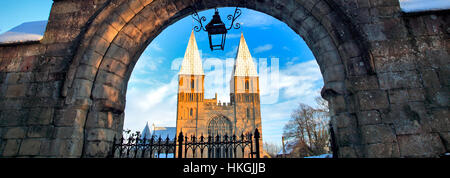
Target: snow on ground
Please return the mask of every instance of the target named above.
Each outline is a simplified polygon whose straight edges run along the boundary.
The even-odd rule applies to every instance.
[[[0,44],[4,44],[17,43],[23,42],[40,41],[43,37],[46,28],[47,22],[48,21],[35,21],[31,22],[27,22],[20,25],[2,34],[0,34]]]
[[[443,10],[450,9],[450,0],[399,0],[400,4],[400,6],[403,12],[408,12],[406,13],[413,12],[432,11],[439,10]]]
[[[306,158],[332,158],[333,157],[332,154],[323,154],[321,155],[315,156],[303,157]]]

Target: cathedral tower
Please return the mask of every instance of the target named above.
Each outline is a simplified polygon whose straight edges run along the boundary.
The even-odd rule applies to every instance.
[[[253,133],[257,127],[261,134],[260,94],[259,93],[259,79],[254,62],[246,43],[243,35],[241,35],[240,42],[230,83],[230,103],[217,101],[217,95],[213,98],[204,98],[204,81],[205,77],[200,56],[194,34],[192,32],[189,41],[181,67],[179,74],[177,113],[177,135],[181,132],[186,136],[222,136],[226,135],[230,136],[234,134],[238,136],[242,134]],[[246,153],[239,155],[244,157],[248,156],[249,150],[245,150]],[[262,137],[261,135],[260,148],[262,148]],[[188,157],[193,156],[192,153],[185,155]],[[204,155],[209,157],[210,155]]]
[[[235,121],[234,127],[235,134],[240,134],[249,132],[253,133],[256,128],[261,132],[261,123],[260,102],[259,79],[254,62],[242,33],[241,36],[237,54],[234,65],[230,82],[230,98],[231,102],[234,107]]]
[[[178,92],[177,115],[177,133],[183,131],[184,134],[197,135],[198,122],[199,118],[199,108],[204,99],[204,72],[202,67],[202,63],[198,49],[195,37],[194,32],[192,31],[185,54],[181,67],[179,74]]]

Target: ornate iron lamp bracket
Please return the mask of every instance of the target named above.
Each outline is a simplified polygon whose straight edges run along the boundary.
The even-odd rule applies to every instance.
[[[240,23],[236,23],[233,27],[233,25],[235,21],[242,13],[241,8],[240,10],[237,6],[235,10],[235,11],[233,15],[232,17],[232,15],[228,15],[227,18],[229,20],[231,20],[231,24],[229,28],[226,29],[228,30],[232,29],[230,28],[239,29],[240,27]]]
[[[191,6],[190,9],[192,9],[193,13],[191,16],[194,17],[192,18],[200,24],[195,26],[194,27],[194,31],[198,32],[202,30],[205,31],[206,31],[205,27],[202,22],[206,22],[206,18],[207,17],[203,16],[200,17],[195,8]],[[232,28],[237,29],[241,28],[240,27],[240,23],[235,22],[237,18],[241,16],[242,12],[242,10],[237,7],[236,8],[233,15],[229,15],[228,14],[227,19],[231,21],[230,27],[228,28],[227,29],[227,30],[231,30]],[[216,7],[215,9],[216,13],[218,10]]]
[[[190,7],[194,12],[192,15],[193,19],[197,21],[200,25],[201,26],[196,25],[195,27],[194,25],[194,31],[198,32],[202,30],[205,31],[206,31],[206,30],[203,25],[202,21],[204,22],[206,21],[206,17],[204,16],[200,17],[195,9],[196,8]]]

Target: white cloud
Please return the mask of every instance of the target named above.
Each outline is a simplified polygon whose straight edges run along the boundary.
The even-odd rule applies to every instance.
[[[279,71],[278,82],[271,81],[272,77],[267,83],[261,83],[265,80],[260,75],[261,97],[262,103],[261,108],[263,133],[264,141],[278,144],[282,134],[282,130],[284,126],[289,120],[291,112],[297,107],[299,103],[304,103],[310,105],[314,105],[314,98],[320,96],[320,92],[323,82],[320,70],[315,60],[311,60],[306,62],[289,65],[285,68]],[[125,128],[136,130],[142,130],[146,122],[154,123],[160,126],[170,126],[174,127],[176,125],[177,83],[177,75],[174,75],[170,83],[160,83],[156,82],[150,83],[145,87],[136,87],[130,84],[127,93],[127,106],[125,112]],[[234,59],[221,60],[217,59],[206,59],[203,66],[205,69],[205,98],[213,98],[215,93],[218,92],[218,99],[222,101],[229,102],[229,80],[231,76],[231,71]],[[264,104],[263,100],[267,100],[266,96],[262,93],[269,93],[272,91],[263,91],[262,85],[271,85],[274,83],[279,83],[276,85],[267,89],[272,90],[279,90],[280,95],[279,99],[270,104]],[[130,82],[139,83],[140,78],[131,77]],[[293,61],[299,61],[296,57]],[[263,77],[271,77],[269,74]]]
[[[133,70],[133,73],[140,74],[147,74],[153,71],[156,71],[161,64],[162,64],[165,59],[164,57],[153,57],[149,54],[143,54],[138,61]]]
[[[152,87],[136,87],[130,84],[127,94],[127,100],[125,111],[125,118],[124,129],[130,129],[134,131],[141,131],[145,125],[146,122],[154,123],[159,126],[176,126],[176,118],[177,84],[176,77],[173,77],[170,83],[163,84],[158,86],[152,85]]]
[[[266,44],[266,45],[256,47],[253,51],[254,51],[253,53],[255,54],[271,50],[273,47],[274,46],[270,44]]]

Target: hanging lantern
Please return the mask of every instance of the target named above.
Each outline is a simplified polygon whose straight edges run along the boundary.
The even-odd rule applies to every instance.
[[[227,32],[232,28],[238,29],[240,28],[240,24],[238,23],[234,24],[234,21],[241,15],[241,11],[237,6],[236,8],[233,17],[232,15],[228,15],[227,20],[231,20],[231,24],[229,28],[226,28],[226,26],[221,19],[219,12],[217,8],[215,8],[215,14],[214,14],[212,19],[204,28],[202,22],[206,21],[206,18],[202,15],[201,19],[195,9],[192,6],[191,8],[194,12],[192,16],[197,22],[199,22],[200,26],[195,26],[194,29],[197,33],[198,32],[202,30],[208,32],[208,35],[210,47],[211,51],[218,50],[224,50],[226,37]]]
[[[205,28],[208,33],[209,41],[211,50],[224,50],[224,47],[226,38],[227,30],[224,23],[222,21],[220,17],[219,13],[217,9],[215,9],[215,13],[213,16],[212,20],[207,24]],[[217,36],[217,38],[214,38],[220,40],[213,43],[213,36]]]

